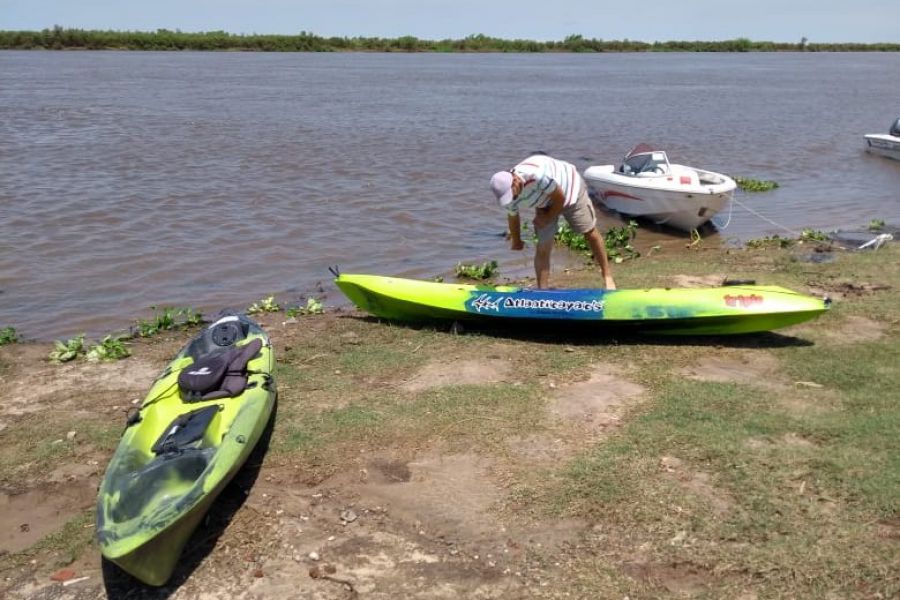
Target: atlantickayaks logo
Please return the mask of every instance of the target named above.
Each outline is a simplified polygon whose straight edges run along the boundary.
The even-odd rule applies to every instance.
[[[482,293],[467,302],[467,309],[480,314],[495,314],[505,316],[536,316],[564,318],[596,318],[603,314],[604,304],[595,292],[588,297],[578,297],[569,292],[558,293],[554,296],[552,292],[518,292],[514,294]]]

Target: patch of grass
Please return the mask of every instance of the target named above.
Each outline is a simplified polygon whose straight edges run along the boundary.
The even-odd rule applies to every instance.
[[[23,553],[23,558],[46,552],[52,553],[54,557],[54,569],[69,565],[81,556],[86,549],[93,543],[94,529],[88,526],[92,523],[94,516],[93,510],[83,512],[83,513],[71,519],[59,530],[45,537],[35,545]]]
[[[118,443],[124,424],[124,416],[120,422],[99,421],[93,418],[85,417],[76,418],[67,412],[42,411],[21,416],[3,432],[4,452],[0,453],[0,482],[14,488],[25,473],[46,473],[52,470],[53,465],[74,459],[86,444],[99,451],[112,451]],[[66,434],[70,431],[76,431],[75,441],[69,441]]]
[[[278,451],[299,455],[320,468],[336,469],[342,456],[358,454],[347,450],[354,447],[365,453],[382,452],[390,448],[415,447],[435,439],[447,439],[465,448],[484,445],[521,431],[533,431],[540,428],[541,414],[537,409],[535,389],[501,384],[485,386],[448,386],[425,391],[410,399],[398,403],[394,395],[376,392],[345,407],[317,411],[297,411],[280,424],[284,432]]]
[[[887,223],[882,219],[872,219],[869,223],[867,227],[868,231],[879,231],[883,229]]]

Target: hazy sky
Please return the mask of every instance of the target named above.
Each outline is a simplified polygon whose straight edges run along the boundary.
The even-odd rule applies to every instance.
[[[798,42],[804,36],[811,42],[900,42],[900,0],[555,0],[323,0],[0,0],[0,30],[36,30],[57,25],[84,29],[151,30],[162,28],[196,31],[222,30],[234,33],[272,33],[293,34],[303,30],[326,36],[365,36],[394,37],[409,35],[427,39],[459,38],[478,33],[509,39],[560,40],[571,34],[609,40],[629,39],[644,41],[685,40],[717,40],[743,37],[758,41]]]

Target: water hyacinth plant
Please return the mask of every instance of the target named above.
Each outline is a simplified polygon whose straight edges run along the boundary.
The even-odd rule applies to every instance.
[[[485,262],[480,265],[458,263],[455,268],[455,273],[457,277],[479,280],[491,279],[498,271],[498,265],[497,261],[493,260]]]
[[[632,242],[636,235],[638,223],[631,219],[626,225],[611,228],[603,235],[608,257],[618,264],[626,260],[640,257],[640,252],[633,247]],[[583,254],[590,255],[592,250],[583,235],[574,231],[564,219],[559,225],[555,238],[556,242],[572,250]]]
[[[818,230],[808,229],[803,229],[799,237],[799,241],[829,241],[828,235],[823,232]]]
[[[280,306],[275,300],[274,296],[268,296],[252,304],[247,310],[247,314],[256,314],[270,312],[276,312],[282,309]]]
[[[294,306],[286,309],[286,316],[289,318],[294,318],[301,315],[324,314],[324,308],[322,302],[314,298],[309,297],[307,300],[306,306]]]
[[[763,192],[770,191],[779,187],[778,182],[767,180],[760,180],[738,176],[731,176],[741,190],[748,192]]]
[[[86,354],[86,359],[93,362],[100,361],[113,361],[123,359],[128,357],[132,354],[121,338],[107,335],[98,343],[90,347]]]
[[[639,258],[641,253],[632,246],[632,242],[636,236],[636,231],[638,228],[638,223],[633,220],[629,220],[629,222],[621,227],[615,227],[608,229],[604,236],[604,240],[608,256],[616,263],[621,263],[625,260]]]
[[[131,330],[133,335],[139,337],[149,337],[165,330],[171,330],[189,326],[197,325],[202,323],[202,315],[190,307],[182,308],[169,308],[165,307],[158,309],[154,305],[151,309],[158,312],[153,319],[145,321],[139,321]]]
[[[747,240],[745,243],[746,247],[755,249],[771,247],[780,248],[787,248],[791,246],[795,243],[795,240],[777,235],[767,236],[763,238],[758,238]]]
[[[13,327],[5,327],[0,329],[0,346],[15,343],[19,341],[19,338],[16,331]]]
[[[59,363],[70,361],[85,353],[84,342],[85,333],[64,341],[59,340],[55,341],[54,348],[47,357],[52,361]]]

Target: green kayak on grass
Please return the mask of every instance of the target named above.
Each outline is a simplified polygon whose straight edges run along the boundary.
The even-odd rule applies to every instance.
[[[188,343],[158,376],[138,411],[129,420],[122,438],[109,464],[99,491],[96,519],[97,536],[102,556],[148,585],[163,585],[170,577],[188,539],[217,496],[245,462],[267,426],[277,396],[272,375],[275,360],[267,334],[255,323],[243,315],[228,315],[210,325]]]
[[[761,332],[789,326],[815,318],[830,307],[830,300],[798,293],[778,286],[734,285],[706,288],[607,289],[531,289],[518,287],[445,283],[361,274],[338,274],[334,282],[357,307],[375,316],[398,321],[475,321],[532,325],[541,322],[562,325],[568,321],[582,327],[679,335],[713,335]]]

